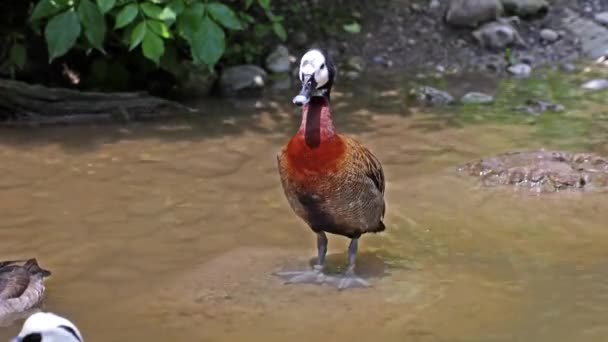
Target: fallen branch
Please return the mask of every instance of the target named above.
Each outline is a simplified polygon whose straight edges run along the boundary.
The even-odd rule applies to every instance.
[[[196,112],[196,110],[172,101],[163,99],[141,92],[116,92],[112,93],[88,92],[59,88],[50,88],[39,85],[33,85],[22,82],[5,79],[0,79],[0,124],[7,125],[55,124],[62,123],[79,123],[118,120],[140,120],[173,116],[186,113]]]

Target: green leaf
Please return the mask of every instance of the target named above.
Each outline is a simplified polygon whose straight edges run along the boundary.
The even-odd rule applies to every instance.
[[[161,11],[162,13],[162,8],[154,4],[147,2],[145,2],[140,5],[140,7],[147,17],[154,19],[160,19]]]
[[[184,0],[172,0],[168,5],[163,12],[167,9],[170,9],[176,16],[181,14],[184,10],[185,7]]]
[[[242,11],[239,15],[242,21],[243,21],[250,24],[254,24],[256,21],[256,19],[250,15],[247,14],[243,12]]]
[[[269,0],[258,0],[258,4],[264,9],[269,9],[271,1]]]
[[[45,30],[45,37],[47,44],[49,55],[49,64],[54,59],[63,55],[73,47],[81,33],[81,26],[77,14],[73,11],[66,11],[52,18],[47,24]]]
[[[272,25],[273,30],[278,37],[283,41],[286,41],[287,37],[287,33],[285,29],[281,23],[279,22],[274,22]]]
[[[226,28],[236,30],[241,29],[242,27],[238,19],[233,11],[227,6],[223,4],[215,2],[207,4],[207,10],[213,19],[219,23]]]
[[[225,50],[225,36],[224,32],[209,16],[205,16],[202,21],[198,31],[196,31],[192,42],[191,42],[194,60],[212,66],[218,62]]]
[[[190,6],[186,7],[183,12],[178,19],[178,28],[182,36],[188,40],[192,40],[195,34],[199,29],[202,22],[203,16],[205,12],[205,8],[203,4],[199,3],[195,3]]]
[[[352,23],[343,25],[343,29],[347,32],[349,33],[356,34],[360,32],[361,31],[361,27],[359,23],[355,22]]]
[[[24,46],[24,45],[17,43],[11,47],[10,54],[9,56],[11,64],[15,65],[18,69],[23,69],[24,66],[26,61],[26,50]]]
[[[138,6],[135,4],[129,4],[122,8],[122,9],[118,14],[116,18],[116,22],[114,28],[117,29],[124,27],[131,23],[137,15],[138,13]]]
[[[78,7],[78,12],[81,22],[85,29],[85,35],[90,43],[99,50],[103,52],[103,42],[105,38],[106,30],[106,26],[105,19],[103,15],[95,4],[89,0],[80,0]]]
[[[140,23],[136,25],[131,34],[130,41],[130,45],[129,50],[133,50],[135,48],[141,43],[144,38],[146,34],[146,23],[145,21],[141,21]]]
[[[171,23],[175,21],[177,17],[177,13],[170,7],[168,6],[163,9],[159,16],[159,19],[164,21],[171,22]]]
[[[155,20],[148,20],[147,22],[148,28],[159,36],[165,38],[169,38],[172,36],[171,35],[166,24],[163,22]]]
[[[249,9],[253,3],[254,0],[246,0],[245,3],[245,9]]]
[[[147,31],[143,40],[142,44],[142,48],[144,56],[149,59],[153,61],[158,65],[160,61],[160,57],[164,54],[164,43],[162,39],[153,32]]]
[[[38,2],[35,7],[29,20],[34,21],[46,18],[54,15],[62,11],[65,6],[53,0],[43,0]]]
[[[101,13],[105,14],[106,13],[110,11],[115,6],[116,0],[97,0],[97,4]]]

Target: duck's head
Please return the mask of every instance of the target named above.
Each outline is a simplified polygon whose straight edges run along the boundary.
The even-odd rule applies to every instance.
[[[313,96],[322,96],[329,99],[331,88],[332,87],[336,71],[334,66],[327,53],[319,49],[311,49],[302,56],[299,69],[299,78],[302,84],[301,92],[293,99],[293,103],[298,106],[302,106],[308,103]]]
[[[10,342],[83,342],[83,338],[78,329],[73,323],[66,319],[52,313],[38,312],[27,318],[18,336],[14,337]]]

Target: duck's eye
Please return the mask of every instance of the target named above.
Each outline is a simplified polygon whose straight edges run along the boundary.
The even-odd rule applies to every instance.
[[[21,339],[22,342],[40,342],[42,339],[42,335],[39,333],[30,333]]]
[[[320,68],[322,71],[325,67],[325,63],[323,63],[320,67]]]

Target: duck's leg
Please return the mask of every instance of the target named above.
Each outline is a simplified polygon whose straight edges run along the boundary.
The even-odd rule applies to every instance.
[[[354,271],[356,262],[356,256],[358,248],[358,238],[353,238],[350,243],[348,250],[348,263],[347,268],[343,276],[334,278],[332,276],[331,282],[338,287],[339,290],[343,290],[348,288],[369,287],[370,285],[368,282],[361,278],[356,276]]]
[[[328,240],[324,232],[317,232],[317,242],[318,256],[317,261],[312,270],[300,271],[293,271],[277,272],[273,274],[286,280],[286,284],[303,284],[307,283],[312,284],[321,284],[325,281],[326,276],[322,273],[325,262]]]

